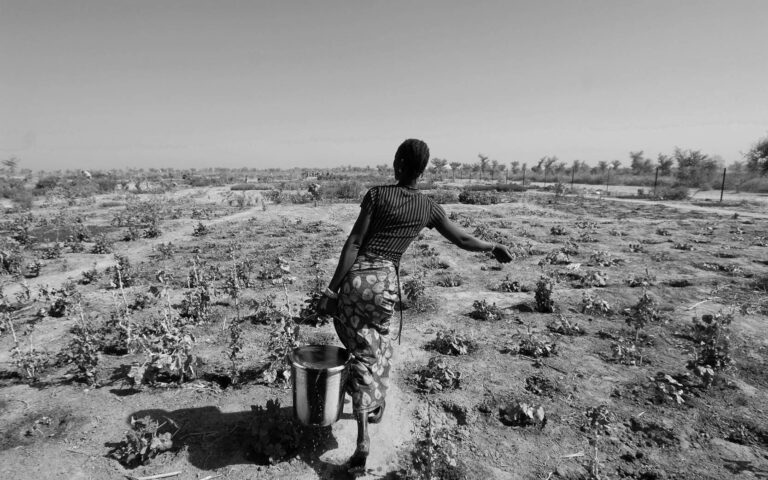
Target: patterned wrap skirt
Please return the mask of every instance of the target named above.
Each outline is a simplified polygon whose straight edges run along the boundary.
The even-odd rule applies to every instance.
[[[334,322],[335,329],[342,343],[351,355],[347,388],[353,400],[353,411],[357,413],[368,412],[375,409],[383,403],[389,383],[390,362],[393,354],[390,336],[390,322],[398,296],[398,282],[396,268],[393,262],[382,257],[369,254],[359,255],[343,280],[338,299],[338,315]]]

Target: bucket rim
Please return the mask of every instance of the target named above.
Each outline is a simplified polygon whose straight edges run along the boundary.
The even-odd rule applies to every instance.
[[[335,373],[343,371],[347,366],[351,358],[349,351],[345,348],[334,345],[318,344],[312,344],[310,345],[303,345],[295,348],[291,351],[290,358],[291,363],[294,368],[304,370],[312,370],[325,371],[329,373]],[[320,348],[325,349],[335,349],[345,358],[343,364],[321,369],[314,368],[304,365],[297,360],[297,355],[301,350],[318,349]]]

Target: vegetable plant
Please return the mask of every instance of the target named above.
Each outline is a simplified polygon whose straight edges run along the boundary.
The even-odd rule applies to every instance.
[[[555,303],[552,297],[554,286],[554,280],[550,277],[541,276],[537,282],[535,292],[536,311],[543,313],[552,313],[554,310]]]
[[[302,433],[292,414],[281,408],[279,400],[268,400],[265,406],[252,406],[254,418],[249,427],[247,444],[255,462],[260,465],[273,465],[288,460],[297,454],[299,443],[302,438]]]
[[[528,337],[520,341],[519,345],[510,347],[506,347],[503,349],[503,353],[510,353],[517,354],[533,358],[549,357],[557,354],[557,344],[541,340],[534,336],[529,334]]]
[[[589,407],[585,413],[585,428],[590,432],[589,443],[593,448],[593,455],[590,461],[589,470],[592,478],[597,479],[602,478],[599,472],[599,466],[598,449],[600,436],[609,434],[611,426],[616,420],[615,415],[608,409],[607,405],[602,404],[596,407]]]
[[[199,221],[195,226],[192,233],[192,236],[197,237],[199,237],[207,235],[210,233],[210,229],[200,221]]]
[[[426,349],[433,350],[445,355],[467,355],[477,350],[478,346],[476,341],[454,330],[450,330],[445,332],[438,332],[436,338],[427,344]]]
[[[197,369],[201,362],[191,351],[196,339],[182,327],[177,326],[167,308],[163,313],[163,317],[155,320],[150,329],[145,329],[137,338],[139,348],[146,354],[143,362],[132,366],[129,372],[128,377],[134,388],[140,388],[144,385],[154,385],[160,383],[175,382],[179,384],[189,379],[196,378],[198,374]]]
[[[92,248],[91,253],[96,254],[108,254],[113,252],[113,244],[104,234],[100,234],[96,239],[93,247]]]
[[[159,433],[166,423],[161,424],[147,416],[139,419],[130,418],[131,430],[127,431],[125,439],[108,453],[111,457],[116,459],[127,468],[132,468],[148,464],[152,458],[163,452],[170,450],[173,446],[172,434],[169,432]]]
[[[473,303],[473,310],[470,314],[471,317],[477,320],[488,321],[496,321],[502,319],[503,313],[499,307],[494,303],[490,304],[484,299],[482,300],[475,300]]]
[[[445,359],[439,356],[435,356],[430,359],[426,367],[420,370],[414,375],[416,384],[418,390],[425,393],[435,393],[441,391],[459,388],[461,377],[461,372],[452,369],[445,360]]]
[[[729,367],[733,360],[730,354],[730,325],[734,319],[732,313],[704,314],[700,319],[693,318],[693,337],[697,344],[695,358],[688,362],[687,367],[702,380],[704,386],[708,387],[713,383],[716,372],[722,371]]]
[[[522,427],[531,426],[535,426],[541,429],[545,427],[547,421],[544,410],[542,406],[519,402],[514,402],[502,407],[499,410],[500,419],[505,425]]]
[[[271,332],[267,346],[268,358],[265,366],[261,373],[261,380],[268,385],[278,385],[287,386],[291,378],[291,368],[289,357],[292,351],[300,345],[299,336],[299,326],[294,322],[289,313],[276,322]]]
[[[650,295],[647,289],[643,289],[642,294],[637,303],[625,311],[626,315],[625,319],[627,324],[631,327],[635,329],[635,343],[637,343],[640,330],[652,322],[657,321],[662,317],[656,307],[657,303]]]
[[[581,312],[588,315],[601,315],[606,316],[611,315],[613,311],[609,303],[592,292],[591,291],[587,291],[582,294],[581,308]]]
[[[564,316],[560,314],[559,318],[552,323],[546,327],[552,332],[567,336],[583,335],[586,333],[577,323],[572,323]]]
[[[518,281],[510,279],[508,274],[503,281],[498,285],[497,290],[504,292],[517,292],[521,291],[521,287]]]
[[[50,356],[48,352],[37,349],[33,346],[31,336],[29,338],[29,345],[27,349],[24,349],[18,339],[10,315],[6,315],[6,325],[12,334],[14,345],[11,350],[11,357],[17,368],[25,379],[30,382],[36,382],[41,374],[50,363]]]
[[[72,330],[73,336],[72,341],[64,353],[64,358],[67,363],[73,363],[77,368],[77,378],[89,385],[94,385],[98,384],[96,374],[99,361],[98,353],[99,347],[97,339],[97,334],[91,324],[86,319],[80,304],[77,304],[76,315],[76,323]]]
[[[436,285],[439,286],[448,288],[461,286],[463,284],[463,280],[461,276],[454,273],[447,272],[438,275],[436,279]]]

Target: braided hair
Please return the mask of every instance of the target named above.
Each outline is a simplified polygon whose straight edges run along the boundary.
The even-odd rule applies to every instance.
[[[399,167],[402,178],[411,179],[418,178],[424,171],[428,164],[430,152],[428,146],[424,141],[416,139],[407,139],[398,147],[394,161],[396,171]]]

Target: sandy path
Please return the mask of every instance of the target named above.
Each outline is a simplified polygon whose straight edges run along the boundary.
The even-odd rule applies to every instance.
[[[714,206],[702,206],[679,202],[669,201],[657,201],[628,198],[620,198],[608,196],[592,196],[588,197],[596,200],[636,204],[648,206],[662,206],[682,211],[708,213],[718,215],[732,217],[736,212],[740,218],[757,219],[768,219],[768,207],[762,212],[753,212],[740,210],[734,207],[728,208],[722,208]],[[554,196],[554,193],[548,192],[528,191],[526,195],[541,195]]]
[[[401,446],[408,444],[413,434],[413,416],[416,405],[415,399],[409,397],[397,386],[398,370],[395,363],[392,373],[392,383],[387,395],[387,408],[382,423],[369,426],[372,449],[367,464],[368,474],[360,478],[377,478],[397,468],[398,462],[397,454]],[[344,419],[336,423],[333,427],[333,433],[338,443],[338,447],[325,453],[320,457],[321,461],[334,465],[340,466],[344,465],[354,451],[356,446],[357,425],[352,418],[351,401],[344,406]],[[308,474],[305,478],[329,478]],[[398,355],[399,358],[404,353],[403,348]]]
[[[649,201],[637,199],[627,199],[611,197],[603,197],[603,200],[617,202],[641,204],[649,206],[660,205],[678,210],[685,211],[708,213],[731,217],[736,213],[743,218],[768,219],[768,213],[741,211],[734,209],[701,206],[675,202],[655,201]]]

